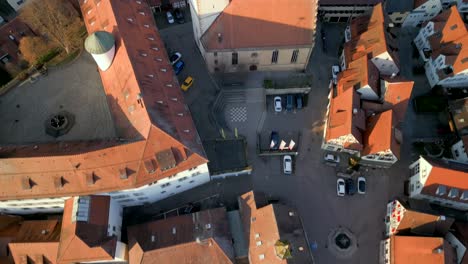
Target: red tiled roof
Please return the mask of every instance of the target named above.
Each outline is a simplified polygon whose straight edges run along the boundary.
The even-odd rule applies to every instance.
[[[233,263],[234,256],[228,222],[225,208],[218,208],[198,212],[187,215],[183,215],[146,223],[134,226],[128,227],[129,249],[129,257],[130,263],[152,264],[161,263],[172,263],[176,260],[181,263],[203,264],[208,263],[223,263],[228,264]]]
[[[17,234],[13,240],[8,245],[10,251],[15,263],[25,263],[24,260],[29,258],[35,263],[41,263],[46,262],[45,259],[51,263],[57,263],[57,256],[58,244],[61,228],[59,220],[34,220],[32,221],[26,221],[22,222]]]
[[[361,110],[360,103],[360,97],[354,86],[359,86],[359,88],[368,83],[367,67],[362,67],[363,60],[358,60],[357,62],[350,65],[353,68],[349,68],[339,73],[337,87],[336,86],[337,95],[330,98],[330,108],[326,133],[326,141],[332,140],[351,135],[359,142],[357,143],[348,143],[344,146],[350,149],[361,150],[363,146],[362,132],[365,130],[365,113]]]
[[[31,263],[30,260],[33,263],[49,263],[53,264],[57,263],[57,254],[59,243],[57,242],[40,242],[36,243],[10,243],[9,248],[12,255],[15,263]]]
[[[90,200],[88,216],[89,218],[87,222],[83,221],[72,221],[74,197],[66,200],[64,210],[62,222],[62,230],[60,238],[60,244],[57,257],[58,263],[71,263],[97,261],[111,260],[115,258],[115,253],[117,240],[117,236],[108,236],[107,231],[108,227],[110,200],[110,196],[104,196],[92,195]]]
[[[442,238],[436,237],[427,237],[405,236],[390,236],[390,255],[391,263],[397,264],[401,263],[424,264],[449,264],[447,263],[455,264],[453,257],[455,254],[454,250],[450,244]],[[441,252],[439,253],[434,250],[440,248]]]
[[[319,6],[325,5],[340,6],[348,5],[352,6],[357,5],[364,5],[366,6],[370,5],[374,5],[378,3],[383,2],[383,0],[319,0]]]
[[[439,160],[427,157],[421,157],[421,159],[424,159],[431,164],[432,167],[426,181],[421,193],[430,195],[450,200],[454,200],[458,202],[468,202],[467,200],[459,199],[464,191],[468,191],[468,165],[465,164],[447,160]],[[436,194],[438,187],[442,185],[446,187],[446,192],[442,197]],[[458,195],[452,198],[447,195],[452,188],[458,188]]]
[[[388,110],[384,112],[368,118],[367,123],[367,127],[366,132],[364,136],[364,148],[361,154],[363,155],[374,154],[381,152],[390,151],[399,159],[400,155],[400,144],[396,141],[394,129],[395,129],[396,121],[393,115],[393,110]]]
[[[313,263],[302,225],[296,211],[286,206],[279,204],[271,204],[260,207],[257,203],[254,192],[251,191],[242,195],[239,199],[239,209],[243,224],[244,232],[249,248],[249,260],[251,264],[262,263],[267,263],[271,264],[278,263]],[[290,259],[281,259],[276,253],[275,245],[279,240],[289,244],[292,255]],[[259,259],[261,255],[263,255],[263,259]]]
[[[386,90],[384,96],[384,103],[390,105],[393,111],[398,123],[403,122],[404,120],[407,108],[412,92],[414,84],[414,81],[409,81],[399,77],[389,78],[391,77],[382,77],[386,82]]]
[[[351,36],[351,40],[344,44],[344,50],[345,60],[347,65],[354,60],[358,59],[359,57],[366,56],[370,59],[375,57],[383,53],[388,52],[394,62],[398,64],[398,55],[389,49],[388,45],[394,42],[387,36],[385,28],[385,21],[382,4],[380,4],[375,5],[370,16],[364,16],[353,19],[350,24]]]
[[[80,195],[134,188],[169,176],[207,162],[203,149],[190,113],[184,102],[183,96],[164,49],[164,45],[155,26],[151,11],[144,0],[140,3],[102,0],[97,7],[95,1],[81,2],[81,8],[92,12],[84,12],[84,19],[89,33],[104,29],[113,33],[116,43],[116,53],[111,67],[106,71],[100,73],[118,134],[120,138],[95,142],[62,142],[54,144],[43,144],[23,146],[0,146],[0,168],[3,172],[0,176],[0,185],[12,187],[0,189],[0,200]],[[173,153],[177,167],[165,170],[155,157],[158,153],[169,150]],[[91,183],[86,180],[89,175],[93,175],[96,180]],[[122,174],[129,176],[121,178]]]
[[[395,234],[402,235],[416,235],[414,234],[423,235],[438,235],[442,236],[446,234],[454,222],[454,219],[444,216],[444,221],[440,215],[435,215],[418,211],[413,210],[408,208],[404,208],[402,204],[398,200],[394,200],[393,203],[394,204],[401,207],[402,211],[400,220],[397,224]],[[397,213],[395,211],[395,218]]]
[[[287,0],[252,0],[248,1],[240,0],[232,0],[223,11],[210,26],[200,39],[207,50],[272,47],[291,46],[309,46],[313,44],[313,37],[316,26],[316,17],[317,5],[315,1],[303,0],[296,0],[292,2]]]

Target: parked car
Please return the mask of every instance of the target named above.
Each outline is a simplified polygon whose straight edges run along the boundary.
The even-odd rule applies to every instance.
[[[291,156],[287,155],[286,154],[283,158],[283,170],[284,174],[291,174],[292,172],[292,160]]]
[[[169,11],[166,12],[166,17],[169,24],[173,24],[174,23],[174,19],[172,13]]]
[[[356,187],[353,179],[346,179],[345,184],[346,182],[345,187],[346,193],[349,195],[354,195],[356,192]]]
[[[278,132],[274,131],[271,132],[270,143],[270,149],[271,149],[275,150],[279,148],[279,136]]]
[[[194,80],[193,79],[191,76],[188,76],[184,81],[181,86],[181,88],[183,91],[187,91],[192,85]]]
[[[185,23],[184,15],[182,11],[178,8],[174,10],[174,14],[176,19],[179,24]]]
[[[282,101],[280,96],[276,96],[275,98],[274,96],[274,106],[275,112],[281,112],[282,110]]]
[[[184,67],[185,63],[181,60],[178,61],[178,62],[173,65],[173,69],[174,69],[176,75],[177,75],[181,72]]]
[[[358,193],[361,194],[365,194],[366,190],[366,179],[363,177],[358,177],[358,184],[357,182],[358,188]]]
[[[337,76],[340,71],[340,67],[337,65],[333,65],[332,68],[331,73],[332,71],[332,76],[333,84],[335,84],[336,86],[337,82]]]
[[[303,105],[303,96],[299,94],[300,95],[296,95],[296,107],[298,110],[302,109]]]
[[[181,53],[177,52],[173,53],[170,57],[170,61],[172,66],[173,65],[178,62],[181,58],[182,57]]]
[[[345,194],[345,183],[344,179],[340,178],[338,178],[337,181],[337,195],[340,196],[344,196]]]
[[[328,162],[339,163],[340,161],[340,160],[339,156],[336,156],[332,154],[327,153],[329,154],[325,154],[324,159],[324,160]]]
[[[287,95],[286,98],[286,110],[289,111],[293,110],[293,95]]]

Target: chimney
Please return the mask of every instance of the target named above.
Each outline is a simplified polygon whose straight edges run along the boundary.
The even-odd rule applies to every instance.
[[[176,227],[173,227],[172,230],[172,234],[175,235],[176,233]]]
[[[396,73],[392,73],[391,77],[393,80],[394,76],[395,78],[397,74]]]
[[[355,116],[358,112],[358,109],[357,108],[353,108],[353,113]]]
[[[218,33],[217,35],[218,39],[218,42],[221,43],[223,39],[222,37],[222,33]]]
[[[433,250],[434,255],[435,254],[442,254],[443,253],[443,249],[440,247]]]

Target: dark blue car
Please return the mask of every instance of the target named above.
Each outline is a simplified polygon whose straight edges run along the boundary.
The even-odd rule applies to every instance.
[[[173,65],[173,68],[176,75],[177,75],[181,72],[184,67],[185,63],[181,60],[178,61],[178,62]]]

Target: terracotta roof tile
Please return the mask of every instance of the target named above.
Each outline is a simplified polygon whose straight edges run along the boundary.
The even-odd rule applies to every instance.
[[[286,0],[253,0],[249,1],[237,0],[232,0],[211,25],[201,38],[204,47],[209,50],[251,48],[313,45],[313,36],[315,32],[316,24],[316,17],[317,5],[315,1],[301,0],[297,0],[293,2]]]
[[[25,221],[20,223],[19,229],[14,238],[9,242],[8,246],[15,263],[23,263],[23,259],[29,259],[36,263],[57,263],[57,253],[61,228],[60,222],[57,220],[33,220],[31,221]]]
[[[34,263],[50,263],[54,264],[57,263],[57,253],[59,245],[59,242],[44,242],[32,243],[26,242],[28,243],[10,243],[9,248],[12,255],[15,263],[31,263],[28,261],[32,261]]]
[[[394,42],[386,33],[385,26],[385,19],[382,4],[380,4],[375,5],[370,16],[364,16],[353,19],[350,24],[351,36],[351,40],[344,44],[344,50],[345,60],[347,65],[354,60],[358,59],[359,57],[366,56],[370,59],[375,57],[387,51],[398,66],[398,55],[388,47]]]
[[[134,226],[128,227],[129,249],[129,256],[130,262],[145,264],[158,263],[173,263],[175,258],[181,263],[225,263],[227,264],[234,263],[234,251],[232,245],[227,216],[225,208],[218,208],[198,212],[187,215],[183,215],[146,223]]]
[[[374,154],[381,152],[391,151],[399,160],[400,154],[400,144],[396,141],[394,129],[396,129],[396,121],[393,115],[393,110],[388,110],[384,112],[368,118],[367,122],[367,126],[364,143],[365,146],[361,154],[363,155]]]
[[[405,208],[397,199],[392,202],[393,208],[390,218],[392,219],[389,221],[396,223],[393,230],[392,234],[403,235],[420,235],[431,236],[435,235],[440,236],[444,236],[448,231],[454,222],[454,219],[445,216],[435,215],[418,211],[413,210],[409,208]]]
[[[392,263],[398,264],[399,263],[426,264],[439,264],[456,263],[449,257],[453,257],[455,253],[453,248],[443,238],[433,237],[400,236],[390,236],[390,251]],[[440,248],[441,252],[439,253],[434,250]]]
[[[60,238],[60,244],[58,252],[58,263],[85,262],[94,261],[111,260],[115,257],[115,253],[117,240],[117,236],[109,236],[107,232],[108,227],[110,200],[110,196],[100,196],[94,195],[89,197],[90,199],[88,217],[88,221],[72,220],[73,210],[73,205],[75,198],[71,198],[65,201],[65,204],[62,223],[62,230]]]
[[[242,195],[239,199],[239,208],[241,215],[245,235],[249,248],[249,259],[251,264],[262,263],[312,263],[312,259],[301,222],[295,210],[284,205],[278,204],[272,204],[261,207],[256,203],[256,194],[252,191]],[[276,248],[278,241],[283,242],[288,245],[291,255],[291,259],[282,259]]]
[[[140,3],[102,0],[97,8],[95,1],[80,2],[82,10],[90,8],[96,11],[85,15],[85,23],[89,32],[105,29],[113,34],[116,41],[116,53],[111,67],[106,71],[100,73],[118,134],[120,138],[101,141],[85,142],[61,142],[54,144],[46,144],[22,146],[0,146],[0,185],[12,187],[0,189],[0,200],[81,195],[135,188],[207,162],[203,148],[191,116],[164,49],[164,45],[155,26],[151,11],[144,0]],[[175,167],[161,171],[161,164],[157,164],[156,157],[160,151],[172,150],[177,163]],[[152,160],[155,169],[153,173],[147,171],[148,160]],[[92,184],[88,184],[86,175],[93,175]],[[92,15],[96,22],[90,25],[88,17]],[[127,178],[121,178],[121,170],[127,171]]]

